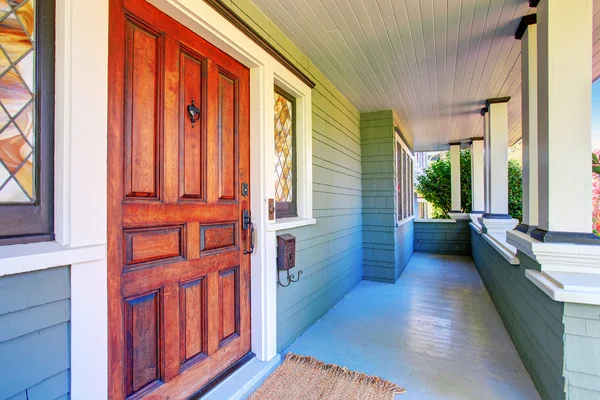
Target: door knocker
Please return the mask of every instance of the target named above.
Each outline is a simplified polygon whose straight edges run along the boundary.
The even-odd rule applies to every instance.
[[[190,120],[192,124],[192,129],[194,126],[196,121],[198,121],[200,117],[200,110],[196,105],[195,107],[194,99],[192,96],[191,104],[187,106],[187,109]]]

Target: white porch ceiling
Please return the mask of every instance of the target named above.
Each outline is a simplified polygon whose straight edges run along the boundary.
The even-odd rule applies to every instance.
[[[522,16],[536,11],[529,8],[527,0],[252,0],[273,22],[333,83],[360,112],[394,109],[400,118],[402,131],[413,138],[416,151],[446,149],[448,142],[483,136],[483,123],[479,112],[487,99],[509,96],[509,139],[514,144],[521,136],[521,68],[520,55],[521,43],[513,37]],[[600,76],[600,0],[594,0],[593,51],[594,55],[593,80]]]

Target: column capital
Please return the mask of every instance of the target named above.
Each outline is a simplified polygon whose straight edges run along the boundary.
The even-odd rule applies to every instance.
[[[497,98],[487,99],[486,104],[486,108],[490,109],[489,108],[490,104],[507,103],[509,100],[510,102],[511,97],[499,97],[501,98]]]
[[[475,141],[483,141],[484,139],[484,137],[473,137],[469,139],[469,143],[471,144]]]
[[[456,145],[461,146],[462,144],[462,142],[460,141],[456,141],[452,142],[449,142],[448,145],[450,146],[454,146]]]
[[[521,40],[526,31],[528,26],[532,25],[537,23],[537,14],[530,14],[522,17],[518,27],[515,34],[515,39],[517,40]]]

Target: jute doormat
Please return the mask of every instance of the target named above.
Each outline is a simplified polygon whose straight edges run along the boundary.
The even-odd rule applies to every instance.
[[[275,370],[248,400],[293,400],[297,399],[308,400],[318,399],[329,400],[345,400],[349,399],[366,400],[393,400],[395,394],[404,393],[405,389],[391,382],[375,376],[370,376],[359,372],[351,371],[346,368],[331,364],[326,364],[312,357],[288,353],[282,365]]]

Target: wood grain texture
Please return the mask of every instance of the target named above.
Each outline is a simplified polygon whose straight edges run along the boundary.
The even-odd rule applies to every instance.
[[[218,137],[219,159],[219,173],[220,181],[219,200],[234,200],[235,196],[237,161],[237,140],[236,136],[237,114],[237,85],[235,80],[220,71],[219,76],[218,93]]]
[[[201,226],[201,252],[214,251],[214,250],[227,249],[231,250],[236,248],[236,223],[229,223],[231,224],[208,225]]]
[[[128,20],[126,28],[125,50],[126,48],[125,109],[126,116],[125,127],[126,156],[125,161],[127,170],[126,179],[126,197],[157,197],[159,173],[160,134],[159,129],[159,113],[161,69],[160,59],[163,47],[158,33],[133,21]]]
[[[249,182],[249,70],[143,0],[110,0],[109,72],[114,84],[110,86],[109,101],[108,223],[109,227],[109,395],[110,399],[141,398],[186,398],[250,351],[249,256],[241,254],[239,223],[242,212],[238,197],[240,181]],[[202,112],[193,128],[186,111],[192,97]],[[221,271],[236,270],[225,282],[225,309],[220,308],[223,290]],[[230,339],[222,344],[222,320]],[[205,249],[201,255],[201,228]]]
[[[205,195],[205,182],[204,147],[206,139],[206,109],[205,105],[206,89],[206,61],[200,57],[182,49],[180,55],[180,77],[181,93],[180,104],[187,107],[194,99],[194,104],[201,110],[200,119],[192,126],[188,119],[186,113],[182,115],[182,137],[180,140],[181,152],[180,180],[181,198],[202,199]]]
[[[134,298],[125,299],[126,306],[125,321],[127,344],[127,351],[131,356],[127,358],[126,379],[126,392],[128,396],[148,386],[156,384],[162,377],[163,372],[161,366],[162,347],[160,331],[161,324],[160,317],[161,311],[159,290]]]
[[[127,254],[126,259],[126,264],[130,265],[177,257],[183,257],[184,247],[183,226],[176,226],[174,227],[164,227],[140,229],[133,229],[125,230],[126,250]]]
[[[199,277],[201,278],[181,284],[180,288],[181,332],[182,330],[181,351],[181,360],[182,368],[195,357],[206,355],[206,343],[208,334],[207,329],[207,300],[206,281],[205,277]]]
[[[238,266],[231,269],[219,272],[219,303],[221,322],[219,332],[220,342],[220,346],[224,345],[233,335],[238,334],[239,308],[239,277]]]

